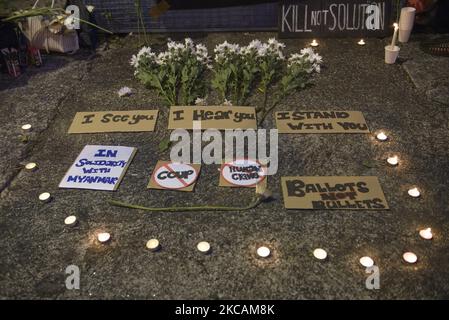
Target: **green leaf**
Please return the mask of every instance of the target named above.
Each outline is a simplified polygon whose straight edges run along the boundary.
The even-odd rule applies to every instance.
[[[375,168],[379,167],[379,162],[375,160],[365,160],[362,162],[363,166],[364,166],[368,168]]]
[[[164,139],[160,141],[159,146],[159,150],[160,152],[164,152],[170,148],[172,144],[172,140],[171,142],[169,136],[168,138],[164,138]]]

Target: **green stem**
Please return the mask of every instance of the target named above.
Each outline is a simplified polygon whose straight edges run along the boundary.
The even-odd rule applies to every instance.
[[[78,18],[74,17],[74,19],[76,19],[83,23],[85,23],[101,30],[110,34],[112,34],[114,33],[97,25],[85,20]]]
[[[279,101],[274,102],[273,104],[270,108],[266,109],[264,109],[261,117],[259,118],[258,125],[262,125],[265,119],[269,112],[273,110],[277,105]]]
[[[136,209],[155,212],[169,212],[192,211],[243,211],[251,209],[257,207],[263,200],[263,196],[259,196],[248,205],[243,207],[215,206],[202,206],[180,207],[165,207],[161,208],[153,207],[148,207],[137,205],[130,204],[119,201],[114,200],[110,200],[109,203],[114,206],[123,207],[132,209]]]

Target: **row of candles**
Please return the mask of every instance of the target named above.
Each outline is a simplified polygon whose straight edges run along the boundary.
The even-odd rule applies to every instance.
[[[310,46],[314,47],[318,47],[319,45],[318,41],[315,39],[314,38],[310,44]],[[367,43],[363,40],[365,39],[360,39],[357,43],[359,46],[363,46]]]
[[[256,253],[259,258],[269,258],[271,255],[271,249],[265,245],[257,248]],[[161,247],[159,241],[156,239],[151,239],[147,241],[146,246],[150,251],[158,251]],[[107,232],[101,232],[96,235],[96,237],[99,243],[104,244],[110,241],[111,237],[111,234]],[[197,250],[205,254],[209,253],[211,250],[211,245],[205,241],[197,243]],[[320,248],[316,248],[313,252],[314,257],[319,260],[326,260],[328,255],[324,249]],[[412,252],[404,252],[403,257],[404,261],[414,264],[418,260],[417,256]],[[372,267],[374,264],[374,260],[368,256],[364,256],[359,259],[360,264],[365,267]],[[431,240],[433,236],[431,228],[426,228],[419,231],[420,237],[427,240]],[[72,215],[65,218],[64,223],[67,226],[74,227],[78,222],[76,216]],[[397,166],[399,163],[399,159],[397,155],[386,158],[387,163],[392,166]],[[39,195],[39,200],[46,203],[50,201],[52,197],[50,193],[44,192]],[[408,194],[412,197],[416,198],[420,196],[420,192],[418,188],[415,187],[408,190]],[[382,142],[386,141],[390,138],[382,131],[376,134],[376,139]],[[32,162],[25,164],[25,169],[29,171],[35,171],[38,167],[37,163]],[[22,125],[22,132],[29,133],[32,127],[30,124]]]

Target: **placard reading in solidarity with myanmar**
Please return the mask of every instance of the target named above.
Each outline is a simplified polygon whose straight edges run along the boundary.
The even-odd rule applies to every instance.
[[[369,133],[369,129],[362,113],[358,111],[280,111],[275,113],[276,119],[276,126],[280,133]]]
[[[61,188],[65,188],[88,189],[114,191],[118,188],[120,182],[134,156],[137,149],[132,147],[114,146],[86,145],[83,149],[58,186]]]
[[[377,177],[373,176],[299,176],[295,177],[282,177],[281,182],[285,208],[290,209],[321,209],[372,210],[381,210],[389,208],[383,192]]]

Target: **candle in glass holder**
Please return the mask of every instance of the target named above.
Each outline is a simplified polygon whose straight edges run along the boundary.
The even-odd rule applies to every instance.
[[[316,40],[317,39],[313,39],[313,40],[310,44],[312,47],[316,47],[320,45],[319,44]]]
[[[374,262],[372,258],[367,256],[361,257],[359,261],[361,265],[367,268],[372,267],[374,264]]]
[[[266,258],[270,256],[271,252],[271,251],[268,247],[264,246],[262,246],[257,249],[257,255],[262,258]]]
[[[51,199],[51,194],[47,192],[46,192],[39,194],[39,200],[44,203],[46,203],[50,201]]]
[[[38,168],[37,163],[31,162],[29,164],[28,162],[25,166],[25,169],[30,171],[34,171]]]
[[[160,249],[160,244],[158,240],[156,239],[149,239],[151,240],[147,241],[146,246],[149,250],[154,251],[156,251]]]
[[[399,160],[398,156],[394,155],[396,156],[391,156],[387,158],[387,163],[392,166],[397,166],[399,162]]]
[[[420,196],[421,193],[420,192],[418,188],[415,187],[408,190],[409,197],[410,196],[416,198]]]
[[[66,217],[64,221],[65,225],[69,226],[72,227],[70,226],[75,226],[77,224],[77,220],[76,216],[72,215],[67,217]]]
[[[419,231],[419,234],[423,239],[430,240],[433,238],[433,234],[432,233],[431,228],[425,228],[427,229],[423,229]]]
[[[361,40],[357,42],[358,45],[363,46],[366,44],[364,40],[365,39],[361,39]]]
[[[210,252],[210,248],[211,248],[209,243],[204,241],[197,243],[197,249],[201,252],[205,254],[209,253]]]
[[[382,131],[380,132],[376,135],[376,139],[380,141],[386,141],[388,138],[388,136]]]
[[[415,254],[412,252],[407,252],[403,254],[403,258],[406,262],[411,264],[416,263],[418,258],[417,258],[416,254]]]
[[[313,253],[314,257],[320,260],[323,260],[327,258],[327,253],[324,249],[320,248],[316,248],[318,249],[315,249]]]
[[[21,126],[22,132],[25,134],[30,132],[32,128],[32,125],[30,124],[25,124]]]
[[[104,232],[97,234],[97,238],[100,243],[105,243],[109,241],[111,237],[110,233]]]

